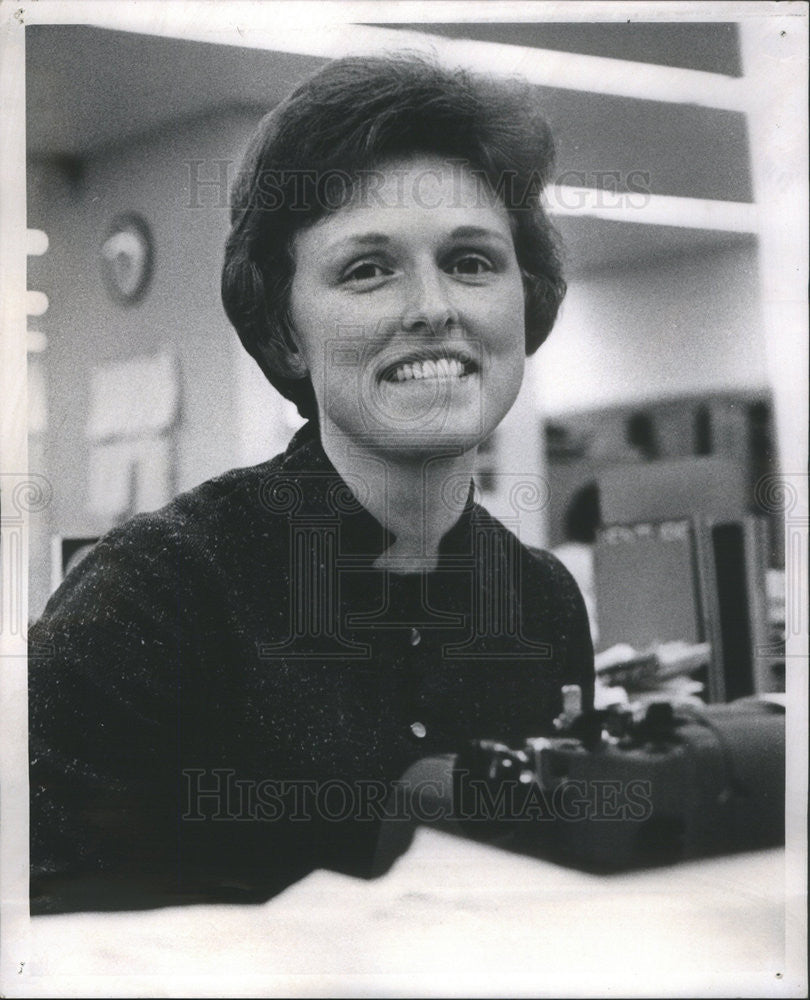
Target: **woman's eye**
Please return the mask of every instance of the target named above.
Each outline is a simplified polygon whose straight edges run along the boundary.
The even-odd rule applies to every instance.
[[[342,279],[347,282],[359,282],[376,279],[385,276],[391,272],[381,265],[370,261],[363,261],[347,269]]]
[[[468,254],[455,260],[449,267],[449,271],[454,274],[473,276],[477,276],[493,271],[492,265],[488,259],[482,256],[475,254]]]

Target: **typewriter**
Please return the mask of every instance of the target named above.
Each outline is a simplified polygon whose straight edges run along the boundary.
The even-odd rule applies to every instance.
[[[753,698],[726,704],[684,707],[664,700],[637,711],[627,707],[581,712],[579,688],[563,688],[563,708],[552,735],[530,739],[516,748],[492,741],[474,741],[455,755],[424,759],[409,770],[404,780],[412,796],[419,791],[420,818],[464,836],[484,840],[510,850],[539,855],[587,870],[620,870],[784,843],[785,705]]]

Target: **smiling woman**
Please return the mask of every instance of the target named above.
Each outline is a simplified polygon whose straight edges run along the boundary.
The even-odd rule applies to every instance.
[[[523,289],[506,210],[465,166],[458,175],[449,172],[440,159],[423,157],[409,161],[396,161],[382,168],[381,197],[399,197],[387,208],[350,204],[295,236],[296,269],[291,291],[291,320],[303,364],[312,375],[328,451],[338,447],[337,441],[373,439],[382,429],[387,450],[454,447],[466,454],[492,432],[514,402],[522,379],[525,347]],[[364,349],[351,370],[332,364],[347,330],[361,330]]]
[[[582,598],[569,574],[549,554],[529,549],[474,501],[471,480],[478,448],[513,406],[526,360],[551,330],[564,290],[554,236],[539,199],[553,159],[548,129],[521,88],[442,69],[419,59],[335,61],[303,85],[261,122],[237,181],[222,284],[225,307],[243,343],[271,382],[309,419],[283,454],[255,468],[234,470],[107,535],[57,591],[31,635],[32,909],[137,907],[211,898],[262,899],[319,866],[368,876],[374,869],[384,803],[398,778],[422,756],[456,751],[472,738],[513,742],[548,732],[561,709],[561,685],[579,684],[587,707],[593,687],[593,652]]]
[[[295,271],[290,296],[294,364],[311,378],[318,406],[323,447],[336,468],[359,474],[370,488],[366,506],[393,529],[396,539],[378,563],[409,557],[425,569],[435,566],[439,541],[461,512],[446,504],[439,489],[424,490],[420,482],[429,456],[432,479],[470,481],[477,446],[492,432],[514,402],[522,381],[525,348],[523,288],[505,208],[467,168],[453,175],[437,157],[393,162],[382,167],[379,192],[390,208],[351,203],[299,233],[294,240]],[[423,514],[414,520],[412,507],[405,523],[390,523],[397,515],[385,505],[392,488]],[[378,474],[380,456],[385,460],[385,478]],[[347,353],[347,339],[356,348]]]

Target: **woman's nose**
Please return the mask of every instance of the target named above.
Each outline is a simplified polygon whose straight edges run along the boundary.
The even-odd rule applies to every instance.
[[[459,323],[458,312],[449,295],[444,281],[445,275],[442,271],[431,270],[414,276],[410,283],[408,300],[403,313],[402,322],[403,328],[409,332],[423,332],[437,334]]]

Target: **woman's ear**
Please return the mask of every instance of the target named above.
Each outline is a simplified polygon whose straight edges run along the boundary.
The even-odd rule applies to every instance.
[[[258,349],[264,362],[271,370],[284,377],[290,379],[304,378],[309,374],[306,360],[296,344],[293,335],[288,329],[278,331],[276,335],[260,343]]]

